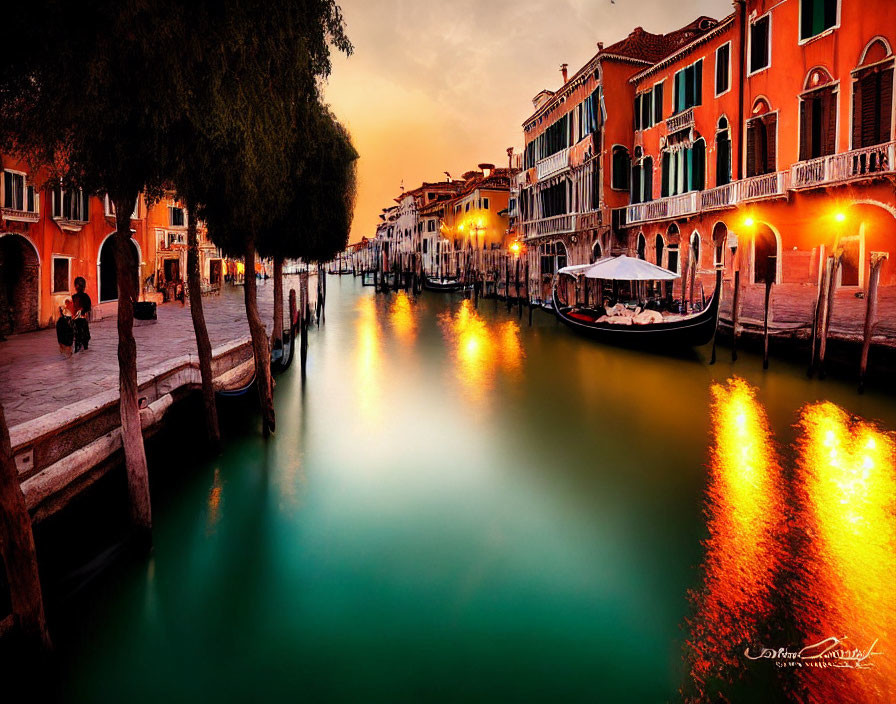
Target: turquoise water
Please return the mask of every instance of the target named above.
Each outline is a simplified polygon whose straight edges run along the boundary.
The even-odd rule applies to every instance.
[[[352,277],[329,277],[326,324],[312,333],[305,388],[296,365],[277,381],[277,435],[264,442],[254,411],[231,411],[224,451],[218,460],[198,460],[173,441],[152,453],[155,493],[153,555],[146,560],[124,561],[82,595],[59,636],[59,695],[69,701],[351,701],[355,702],[522,701],[657,702],[675,700],[693,684],[684,648],[696,607],[688,590],[701,591],[710,510],[703,514],[719,427],[712,388],[737,374],[753,387],[772,439],[761,445],[793,465],[800,408],[825,399],[888,429],[896,427],[896,404],[886,396],[857,396],[851,384],[806,380],[802,368],[774,361],[769,372],[749,353],[732,366],[724,349],[716,366],[707,365],[708,348],[685,360],[612,349],[576,337],[537,310],[533,324],[489,300],[477,309],[456,295],[376,296]],[[738,662],[727,670],[740,682],[736,701],[773,701],[786,691],[761,663]]]

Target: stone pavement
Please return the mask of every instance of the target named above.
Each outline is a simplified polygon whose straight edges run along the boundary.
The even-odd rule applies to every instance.
[[[118,388],[117,335],[116,316],[91,323],[90,349],[67,358],[60,355],[54,328],[13,336],[0,343],[0,400],[4,407],[8,425],[12,427],[102,392]],[[135,321],[134,333],[138,355],[138,372],[185,354],[196,355],[196,345],[189,304],[169,303],[158,306],[158,322]],[[250,335],[244,309],[243,288],[225,285],[220,295],[202,298],[212,348]],[[258,284],[259,311],[268,331],[272,330],[273,298],[273,282],[269,280]],[[284,284],[284,306],[288,309],[288,292],[291,287],[298,289],[299,277],[286,277]],[[313,276],[309,288],[316,285]]]

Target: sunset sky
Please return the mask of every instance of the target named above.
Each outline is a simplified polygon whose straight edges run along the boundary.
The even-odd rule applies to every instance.
[[[355,53],[350,57],[336,56],[325,94],[338,117],[349,127],[360,155],[358,197],[351,241],[374,235],[379,213],[399,194],[402,181],[409,188],[443,178],[446,170],[456,177],[484,162],[506,165],[506,147],[522,147],[522,121],[532,113],[531,98],[542,88],[556,90],[561,84],[560,64],[566,62],[571,75],[595,54],[598,40],[610,44],[626,36],[637,25],[655,33],[673,30],[704,14],[720,19],[732,11],[731,0],[614,0],[517,0],[450,0],[446,2],[422,2],[418,0],[340,0]]]

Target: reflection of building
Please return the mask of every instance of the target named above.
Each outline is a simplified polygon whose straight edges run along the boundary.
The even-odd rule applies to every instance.
[[[100,198],[43,185],[47,179],[46,173],[32,173],[24,161],[1,154],[2,182],[0,188],[0,333],[22,332],[54,324],[59,308],[74,292],[74,279],[80,276],[87,280],[86,290],[94,303],[94,316],[103,317],[115,313],[118,298],[114,234],[116,228],[114,207],[107,197]],[[186,277],[186,240],[185,213],[169,198],[149,208],[141,196],[131,217],[131,252],[135,270],[144,284],[160,269]],[[222,261],[200,228],[202,276],[206,282],[220,280]]]

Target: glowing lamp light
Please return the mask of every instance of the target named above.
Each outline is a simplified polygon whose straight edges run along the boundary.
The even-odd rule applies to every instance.
[[[845,221],[846,220],[846,216],[844,212],[840,211],[835,214],[835,219],[836,221],[841,223]]]
[[[744,225],[747,227],[751,227],[755,224],[755,220],[751,217],[746,217],[744,221]]]
[[[521,246],[520,248],[520,243],[517,241],[513,241],[510,246],[510,250],[514,253],[519,253]]]

